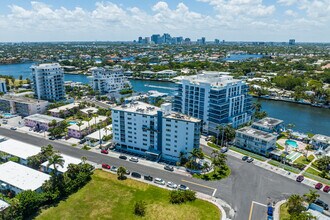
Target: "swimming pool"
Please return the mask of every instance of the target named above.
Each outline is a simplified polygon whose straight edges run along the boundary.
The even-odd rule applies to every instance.
[[[293,148],[298,148],[298,145],[296,141],[292,140],[289,140],[289,139],[285,141],[285,144]]]
[[[75,121],[69,121],[68,124],[70,125],[74,125],[78,123]]]
[[[4,113],[2,116],[6,118],[9,118],[14,116],[10,113]]]

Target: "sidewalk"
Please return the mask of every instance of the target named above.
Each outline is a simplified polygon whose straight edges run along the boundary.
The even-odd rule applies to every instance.
[[[286,202],[286,200],[282,200],[278,202],[275,204],[274,210],[275,208],[274,213],[274,217],[273,215],[274,220],[280,220],[280,206]]]

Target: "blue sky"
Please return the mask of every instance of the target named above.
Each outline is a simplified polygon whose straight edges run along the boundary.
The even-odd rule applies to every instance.
[[[133,40],[140,36],[149,36],[153,33],[162,33],[167,32],[175,36],[189,37],[195,39],[204,36],[209,40],[220,39],[240,41],[286,41],[292,37],[301,42],[329,42],[330,28],[330,0],[183,0],[179,1],[175,0],[112,0],[108,1],[92,0],[42,0],[38,1],[18,0],[1,0],[0,5],[0,41],[66,41],[89,40]]]

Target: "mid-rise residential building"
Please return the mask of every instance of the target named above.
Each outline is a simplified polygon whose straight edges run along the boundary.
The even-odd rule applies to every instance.
[[[7,90],[6,81],[2,80],[0,80],[0,93],[4,93],[3,94],[7,93]]]
[[[251,127],[244,127],[237,130],[236,131],[235,141],[234,142],[235,146],[245,149],[252,152],[266,156],[269,156],[270,152],[271,152],[276,149],[276,144],[277,136],[273,134],[263,131],[255,129]]]
[[[163,104],[160,108],[141,102],[131,102],[131,103],[119,106],[112,109],[113,136],[113,140],[121,150],[137,153],[152,158],[160,158],[171,161],[178,161],[181,153],[189,153],[195,148],[199,148],[200,132],[201,121],[199,119],[170,111],[172,107],[169,103]]]
[[[97,91],[102,94],[116,92],[118,92],[123,89],[130,88],[131,88],[131,85],[126,76],[124,76],[124,72],[122,67],[118,66],[115,66],[112,68],[95,67],[91,69],[92,73],[92,76],[88,77],[90,78],[90,83],[92,87],[95,91]]]
[[[11,161],[9,161],[0,165],[0,190],[9,190],[13,191],[17,194],[23,191],[30,190],[38,192],[42,192],[42,186],[45,181],[49,180],[51,176],[42,172],[33,169],[19,164]]]
[[[202,120],[203,127],[203,131],[212,134],[217,134],[219,125],[230,124],[235,128],[250,121],[251,120],[252,110],[251,98],[248,94],[248,85],[243,81],[235,79],[231,76],[215,72],[206,73],[190,76],[183,76],[178,84],[178,93],[175,95],[173,105],[173,110]]]
[[[330,150],[330,137],[325,135],[317,134],[313,136],[311,140],[311,143],[314,149],[318,149],[328,151]]]
[[[31,84],[36,98],[51,101],[57,101],[65,99],[64,76],[64,72],[61,66],[57,63],[50,63],[46,64],[33,65],[31,68],[32,70],[32,79]]]
[[[37,130],[41,130],[46,131],[48,130],[50,126],[49,125],[51,122],[56,121],[58,125],[60,123],[65,119],[63,119],[51,116],[40,114],[35,114],[24,118],[25,126],[33,128]]]
[[[22,116],[26,116],[39,113],[40,114],[45,113],[48,105],[48,101],[33,99],[34,98],[29,98],[22,96],[9,96],[5,95],[0,97],[0,110],[7,113],[16,114]]]
[[[259,130],[271,133],[279,133],[283,131],[284,129],[283,120],[278,119],[269,117],[267,117],[253,123],[251,127]]]

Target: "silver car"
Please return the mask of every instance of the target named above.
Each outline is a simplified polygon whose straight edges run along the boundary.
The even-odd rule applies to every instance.
[[[173,189],[177,189],[178,186],[176,186],[178,185],[172,182],[167,182],[166,186]]]

